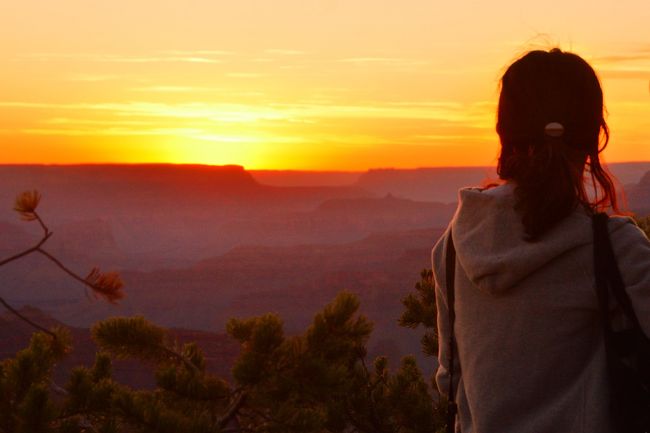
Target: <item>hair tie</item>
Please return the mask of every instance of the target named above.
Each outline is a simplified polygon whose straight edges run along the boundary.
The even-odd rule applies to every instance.
[[[551,137],[555,138],[563,136],[565,129],[564,127],[561,123],[557,122],[551,122],[545,125],[544,131],[545,135]]]

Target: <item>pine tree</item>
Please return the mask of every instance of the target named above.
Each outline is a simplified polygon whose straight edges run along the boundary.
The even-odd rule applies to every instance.
[[[51,377],[52,371],[57,361],[61,360],[70,349],[70,336],[64,329],[53,329],[50,335],[43,332],[35,333],[32,337],[28,347],[18,352],[14,358],[5,360],[0,363],[0,431],[6,432],[37,433],[49,431],[49,425],[58,417],[58,412],[51,398]]]
[[[52,373],[56,364],[71,350],[71,339],[68,331],[61,328],[47,329],[24,316],[0,296],[0,303],[13,314],[39,331],[33,334],[29,346],[18,352],[14,358],[7,359],[0,361],[0,432],[27,432],[31,433],[57,431],[64,432],[85,431],[83,427],[85,420],[86,412],[77,412],[68,408],[68,401],[73,402],[78,396],[70,392],[70,388],[76,378],[80,379],[81,369],[75,371],[71,378],[71,382],[65,389],[52,382]],[[24,192],[16,197],[14,208],[24,222],[37,222],[42,231],[42,237],[35,245],[10,257],[0,260],[1,267],[31,254],[40,254],[49,260],[64,272],[91,290],[91,293],[111,303],[115,303],[124,296],[123,283],[116,272],[103,273],[94,267],[85,279],[64,265],[61,261],[45,250],[44,246],[53,234],[36,211],[42,197],[37,190]],[[99,356],[98,362],[102,360],[105,367],[107,358]],[[95,376],[100,377],[99,372],[94,372]]]
[[[113,318],[94,324],[91,335],[100,348],[93,367],[76,367],[63,387],[51,382],[54,366],[70,351],[70,335],[65,329],[46,329],[23,316],[0,297],[1,302],[12,312],[38,329],[27,348],[0,362],[0,433],[160,432],[219,433],[258,432],[427,433],[439,430],[443,425],[427,385],[412,356],[404,357],[398,370],[390,371],[386,357],[379,357],[368,367],[366,346],[373,327],[371,322],[359,312],[359,298],[345,291],[321,311],[302,335],[285,336],[281,317],[272,314],[246,319],[233,319],[228,322],[227,333],[241,344],[241,352],[232,369],[234,380],[232,384],[206,371],[204,354],[195,343],[180,345],[170,337],[168,331],[140,317]],[[0,266],[33,253],[42,254],[72,277],[91,289],[94,294],[114,303],[124,296],[121,279],[117,273],[101,273],[96,267],[83,279],[42,248],[52,234],[36,211],[41,197],[37,190],[18,195],[15,208],[24,221],[38,221],[44,235],[35,246],[0,262]],[[137,359],[155,368],[157,387],[153,390],[135,390],[112,379],[112,358]]]
[[[428,356],[437,356],[438,352],[437,317],[437,310],[435,296],[435,288],[433,280],[433,273],[431,269],[423,269],[420,274],[420,281],[415,284],[415,292],[407,295],[402,301],[405,309],[398,321],[400,326],[415,329],[421,325],[426,330],[421,339],[421,345],[423,353]]]
[[[243,320],[231,319],[227,327],[227,332],[241,343],[242,351],[233,368],[234,383],[231,388],[225,382],[205,372],[203,355],[195,345],[187,345],[177,350],[174,343],[168,340],[164,330],[139,318],[113,318],[95,325],[92,334],[102,349],[118,357],[133,357],[155,364],[158,389],[150,393],[140,392],[139,406],[130,403],[131,413],[120,413],[120,421],[146,431],[168,431],[147,417],[149,413],[165,414],[167,426],[172,424],[183,431],[244,432],[345,432],[390,433],[433,432],[441,427],[428,386],[412,357],[404,358],[399,369],[391,374],[386,358],[375,359],[372,369],[366,365],[366,345],[373,326],[359,311],[359,300],[355,295],[343,292],[320,312],[302,335],[285,336],[282,321],[278,316],[270,314]]]

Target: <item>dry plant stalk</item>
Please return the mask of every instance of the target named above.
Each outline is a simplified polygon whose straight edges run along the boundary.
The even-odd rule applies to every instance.
[[[67,274],[92,290],[95,297],[103,298],[108,302],[114,304],[124,297],[124,284],[117,272],[109,272],[103,273],[95,266],[85,278],[70,269],[54,256],[42,248],[43,246],[53,234],[45,224],[36,210],[42,197],[38,190],[25,191],[17,196],[13,208],[20,216],[21,220],[28,222],[37,221],[43,230],[43,236],[35,245],[6,259],[0,260],[0,266],[4,265],[33,253],[38,253],[46,257]],[[0,303],[9,311],[30,325],[55,337],[55,335],[22,315],[0,296]]]

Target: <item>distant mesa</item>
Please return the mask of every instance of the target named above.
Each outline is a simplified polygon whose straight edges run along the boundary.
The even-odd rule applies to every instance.
[[[650,162],[625,162],[623,163],[612,163],[607,165],[607,167],[616,178],[621,185],[629,185],[638,183],[646,173],[650,171]]]
[[[626,189],[626,198],[631,211],[643,216],[650,215],[650,170],[644,174],[639,182],[635,185],[628,185]]]
[[[381,212],[382,214],[401,213],[406,212],[410,210],[418,212],[425,210],[430,210],[443,208],[447,207],[444,203],[424,202],[396,196],[391,193],[387,193],[382,198],[368,197],[364,197],[351,199],[345,198],[327,200],[320,205],[317,210],[323,212],[341,212],[362,213]]]
[[[28,178],[33,182],[49,185],[73,184],[74,182],[89,181],[95,186],[100,185],[114,186],[134,184],[191,186],[198,188],[207,186],[214,187],[253,187],[259,185],[253,178],[242,166],[236,165],[213,166],[209,165],[141,164],[91,164],[87,165],[14,165],[0,166],[0,176],[11,184],[13,179],[17,178],[21,179]]]
[[[355,183],[364,172],[358,171],[354,172],[342,171],[319,171],[297,170],[249,170],[255,179],[262,184],[271,186],[292,187],[298,186],[303,187],[330,186],[349,186]]]
[[[355,184],[360,187],[382,196],[388,194],[420,201],[432,201],[450,203],[456,201],[458,189],[463,186],[479,186],[489,179],[496,179],[496,173],[494,167],[442,167],[440,168],[421,168],[409,170],[393,169],[373,169],[362,175]]]
[[[408,169],[396,169],[392,168],[378,169],[372,169],[361,175],[355,185],[361,188],[380,196],[388,194],[420,201],[429,201],[449,203],[456,202],[459,188],[469,186],[483,186],[498,180],[496,167],[443,167]],[[640,185],[648,185],[650,181],[650,162],[608,163],[608,167],[622,185],[628,185],[631,191],[641,178]],[[636,201],[637,208],[640,202]],[[650,204],[650,199],[645,202]]]
[[[26,165],[0,166],[0,177],[3,186],[0,192],[0,204],[7,204],[7,209],[0,209],[0,218],[9,220],[10,207],[17,193],[26,190],[37,189],[43,193],[43,209],[47,209],[54,216],[48,221],[57,222],[74,209],[75,218],[65,218],[66,221],[129,214],[140,211],[177,212],[190,205],[214,206],[218,202],[252,194],[258,194],[264,189],[253,177],[240,166],[174,165],[157,164],[113,165]]]

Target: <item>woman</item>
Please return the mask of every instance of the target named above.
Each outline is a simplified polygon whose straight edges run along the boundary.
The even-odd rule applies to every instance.
[[[497,171],[504,184],[490,189],[461,189],[458,209],[450,225],[457,254],[455,284],[455,354],[454,390],[458,408],[456,431],[478,433],[550,433],[611,432],[606,375],[606,360],[597,296],[594,285],[592,214],[608,207],[617,210],[614,184],[599,162],[599,153],[609,140],[600,85],[594,70],[579,56],[555,49],[547,51],[532,51],[513,63],[503,75],[498,110],[497,131],[502,145]],[[650,242],[629,218],[612,217],[608,226],[620,270],[644,332],[650,336]],[[450,335],[445,274],[446,233],[432,252],[437,297],[440,366],[435,377],[440,391],[447,395],[449,383],[448,351]],[[594,188],[585,188],[584,175],[588,173]]]

